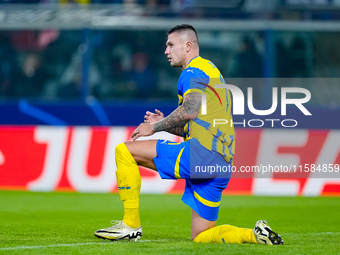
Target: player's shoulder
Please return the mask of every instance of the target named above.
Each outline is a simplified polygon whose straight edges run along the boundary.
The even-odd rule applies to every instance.
[[[203,66],[204,67],[216,68],[216,67],[213,63],[213,62],[207,59],[200,57],[202,56],[198,56],[194,58],[189,62],[188,67],[196,67],[198,68]]]
[[[215,76],[219,74],[219,71],[215,65],[210,60],[202,58],[203,57],[198,56],[190,61],[187,67],[184,71],[187,69],[193,71],[187,71],[189,72],[193,72],[196,70],[197,73],[203,73],[208,76]]]
[[[199,78],[207,78],[208,76],[204,71],[199,68],[195,67],[187,67],[187,68],[183,70],[181,74],[180,79],[184,79]]]
[[[204,59],[199,56],[198,56],[194,58],[188,63],[188,64],[186,68],[182,71],[181,76],[182,78],[186,78],[203,77],[207,76],[207,75],[202,67],[203,66],[199,63],[204,63],[205,61],[205,59]]]

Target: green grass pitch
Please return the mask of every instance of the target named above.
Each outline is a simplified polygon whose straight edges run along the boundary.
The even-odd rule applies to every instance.
[[[235,226],[252,228],[257,220],[266,218],[273,230],[281,234],[285,242],[285,246],[269,246],[249,244],[196,244],[191,241],[190,234],[191,209],[180,201],[180,195],[141,195],[141,216],[143,228],[143,236],[139,243],[103,241],[93,236],[93,232],[100,228],[110,226],[110,219],[121,219],[123,213],[122,204],[117,194],[96,194],[55,192],[51,193],[43,193],[12,191],[0,191],[0,254],[340,254],[340,197],[264,197],[242,196],[223,196],[220,211],[218,225],[227,223]]]

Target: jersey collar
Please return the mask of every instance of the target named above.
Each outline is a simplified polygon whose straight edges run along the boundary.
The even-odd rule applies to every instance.
[[[201,57],[199,55],[195,57],[190,60],[186,67],[187,68],[188,68],[190,64],[194,59],[199,58]]]

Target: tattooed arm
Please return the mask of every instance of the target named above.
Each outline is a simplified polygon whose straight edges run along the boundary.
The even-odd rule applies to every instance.
[[[140,124],[138,128],[133,132],[131,136],[133,141],[142,136],[148,136],[160,131],[166,131],[176,135],[183,136],[183,131],[185,124],[189,122],[190,120],[195,119],[198,115],[200,110],[201,102],[201,94],[196,92],[187,94],[184,98],[181,106],[180,106],[169,115],[165,118],[157,122],[152,124],[148,123],[144,123]]]
[[[171,128],[168,130],[166,131],[168,132],[175,135],[183,137],[184,133],[184,127],[176,127],[178,128],[174,127],[176,128]]]
[[[162,131],[166,131],[183,137],[183,130],[186,123],[198,116],[201,104],[201,94],[196,92],[193,93],[190,93],[185,96],[183,100],[183,104],[180,106],[167,117],[160,121],[155,123],[154,128],[154,132]]]
[[[148,123],[153,124],[160,121],[160,120],[164,119],[164,114],[160,111],[157,109],[155,109],[155,113],[149,112],[151,111],[147,111],[145,116],[144,117],[144,123]],[[167,132],[174,134],[174,135],[183,136],[184,128],[182,127],[176,127],[168,130]]]

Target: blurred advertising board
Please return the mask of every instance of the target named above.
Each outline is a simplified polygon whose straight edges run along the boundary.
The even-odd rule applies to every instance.
[[[65,191],[92,192],[117,192],[115,172],[116,167],[114,153],[116,145],[129,139],[131,134],[135,127],[125,126],[102,127],[88,126],[0,126],[0,190],[8,189],[38,191]],[[232,178],[224,194],[304,196],[340,195],[340,130],[292,129],[266,129],[236,128],[236,151],[233,169]],[[156,172],[141,167],[142,185],[142,193],[180,193],[184,188],[184,180],[162,180]],[[166,139],[180,142],[180,138],[164,132],[160,132],[147,139]],[[219,171],[217,166],[209,171]]]

